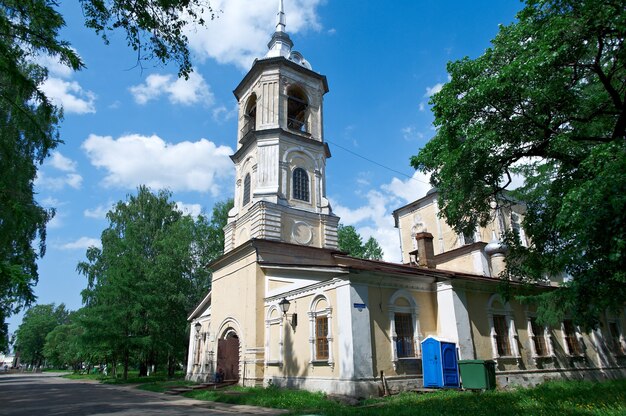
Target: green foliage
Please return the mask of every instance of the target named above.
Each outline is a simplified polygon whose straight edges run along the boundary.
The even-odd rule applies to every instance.
[[[350,256],[360,258],[374,260],[382,260],[384,254],[382,249],[377,241],[374,237],[370,237],[364,245],[361,237],[356,230],[354,226],[346,226],[339,224],[337,232],[338,232],[338,240],[339,250],[348,253]]]
[[[86,349],[93,352],[100,361],[124,362],[125,379],[131,361],[140,363],[144,369],[148,364],[166,364],[172,374],[176,364],[183,360],[187,344],[187,317],[189,312],[209,290],[211,274],[205,265],[223,253],[223,237],[221,246],[216,244],[223,227],[224,215],[232,205],[232,201],[216,205],[211,222],[202,216],[194,219],[179,212],[168,191],[153,193],[142,185],[136,195],[130,195],[127,201],[120,201],[107,215],[109,227],[102,232],[102,250],[92,246],[87,252],[87,260],[77,266],[78,271],[87,277],[88,283],[82,295],[86,305],[79,321],[85,332],[83,338]]]
[[[70,314],[70,323],[58,325],[51,331],[47,334],[43,352],[47,362],[56,368],[64,368],[67,366],[75,370],[79,369],[82,362],[86,355],[83,350],[82,338],[84,330],[81,326],[76,323],[71,323],[72,318]]]
[[[58,128],[62,117],[62,110],[53,105],[39,88],[48,75],[45,68],[37,64],[38,57],[49,56],[75,71],[83,68],[83,64],[68,42],[59,38],[59,32],[66,23],[57,10],[58,2],[49,0],[1,0],[0,5],[0,350],[5,350],[8,344],[6,318],[34,302],[33,288],[38,279],[36,260],[45,254],[45,226],[55,213],[53,209],[47,210],[41,207],[34,198],[33,185],[38,166],[60,142]],[[88,27],[92,28],[108,42],[107,33],[118,28],[125,32],[128,45],[136,51],[139,65],[146,60],[155,60],[160,63],[175,61],[179,67],[179,75],[187,77],[192,69],[184,30],[189,25],[203,25],[205,12],[214,17],[208,2],[204,0],[80,0]],[[32,247],[36,240],[39,246]]]
[[[6,318],[34,302],[33,287],[37,281],[37,269],[36,260],[45,253],[45,226],[55,212],[43,208],[34,200],[33,185],[36,174],[36,165],[41,163],[59,143],[57,127],[61,117],[60,111],[50,103],[38,88],[47,76],[46,70],[33,62],[36,55],[51,55],[77,71],[82,65],[78,57],[69,47],[67,43],[58,39],[58,32],[64,24],[63,18],[49,6],[49,2],[44,0],[23,1],[19,0],[3,0],[0,6],[0,350],[4,350],[8,344]],[[37,247],[31,244],[38,239]]]
[[[53,331],[58,326],[68,322],[68,314],[63,303],[57,307],[53,304],[46,304],[44,305],[36,305],[26,311],[23,320],[16,333],[15,349],[20,353],[21,361],[25,363],[29,363],[33,365],[41,365],[44,361],[44,347],[47,335]]]
[[[626,196],[626,47],[626,15],[621,0],[526,0],[526,7],[518,14],[518,22],[501,28],[490,49],[476,59],[467,58],[447,64],[451,80],[432,99],[437,135],[410,161],[415,168],[432,174],[430,182],[439,189],[441,213],[456,231],[468,233],[478,224],[484,225],[491,220],[491,202],[505,203],[512,198],[526,202],[527,210],[523,225],[532,244],[523,248],[512,233],[506,237],[510,250],[507,275],[521,277],[530,282],[543,280],[546,275],[567,274],[573,278],[558,290],[542,296],[539,313],[544,321],[557,322],[567,313],[585,327],[594,327],[603,311],[622,309],[626,300],[625,228]],[[527,178],[524,186],[507,195],[504,189],[516,172]]]
[[[125,32],[127,44],[137,53],[138,58],[137,64],[141,65],[143,61],[157,61],[164,64],[170,61],[176,62],[179,67],[179,75],[187,78],[192,69],[188,45],[188,37],[184,34],[188,24],[203,26],[205,22],[203,16],[206,12],[212,20],[215,16],[208,0],[140,0],[136,1],[114,0],[80,0],[86,20],[86,26],[93,29],[102,36],[105,43],[109,42],[108,33],[120,28]]]

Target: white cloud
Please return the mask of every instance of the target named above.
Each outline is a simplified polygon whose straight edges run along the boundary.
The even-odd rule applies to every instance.
[[[193,104],[202,103],[208,106],[212,105],[214,98],[209,86],[200,74],[194,72],[190,74],[188,79],[175,77],[170,74],[164,75],[156,74],[152,74],[147,77],[145,83],[130,87],[129,89],[137,103],[144,104],[151,100],[157,99],[163,95],[166,95],[172,104],[192,105]]]
[[[76,189],[80,189],[83,179],[81,175],[76,172],[78,163],[64,156],[59,151],[53,151],[50,158],[45,161],[44,168],[50,167],[65,173],[64,175],[58,176],[51,176],[42,169],[37,172],[37,176],[35,182],[38,187],[49,190],[60,190],[67,186]]]
[[[430,176],[417,171],[416,171],[411,178],[407,178],[403,180],[394,177],[390,183],[382,185],[381,188],[390,195],[394,195],[402,200],[402,204],[406,204],[424,196],[432,187],[429,182]],[[399,207],[400,205],[394,208],[394,209]]]
[[[157,136],[144,136],[136,134],[127,135],[114,139],[110,136],[100,136],[91,134],[83,143],[82,147],[93,165],[107,172],[103,182],[103,186],[131,189],[143,184],[155,189],[168,188],[173,191],[187,191],[210,192],[214,195],[219,194],[223,182],[231,179],[235,171],[229,156],[234,152],[229,146],[218,146],[206,139],[201,139],[195,142],[186,141],[174,144],[166,142]]]
[[[99,219],[105,219],[108,212],[112,209],[113,205],[112,202],[108,204],[103,204],[91,209],[85,209],[83,212],[84,216],[88,218]]]
[[[419,111],[421,112],[425,111],[425,104],[422,102],[420,102],[419,105]]]
[[[48,77],[40,87],[44,94],[57,106],[62,106],[65,113],[70,113],[83,114],[96,112],[95,105],[96,95],[91,91],[85,90],[75,81],[66,81],[60,78],[52,77]]]
[[[277,2],[273,1],[243,0],[212,0],[211,5],[214,10],[219,11],[215,20],[209,21],[210,15],[204,15],[207,22],[206,27],[189,28],[186,33],[189,39],[189,45],[199,58],[211,58],[220,63],[226,63],[238,65],[241,69],[249,69],[254,59],[263,57],[267,50],[267,44],[273,32],[276,22]],[[291,35],[307,30],[320,30],[321,26],[318,20],[317,8],[325,0],[292,0],[285,3],[285,8],[287,31]]]
[[[393,210],[424,196],[431,187],[428,183],[428,176],[416,171],[413,176],[403,180],[394,177],[390,183],[382,185],[378,190],[372,189],[365,195],[367,203],[354,209],[346,207],[337,201],[332,200],[333,211],[340,216],[340,223],[347,225],[354,225],[365,241],[371,236],[378,241],[384,252],[384,260],[398,262],[401,258],[398,230],[394,226],[392,214]]]
[[[81,237],[75,241],[64,244],[57,246],[60,250],[85,250],[92,246],[101,247],[101,241],[98,239],[86,237]]]
[[[96,113],[95,105],[96,95],[91,91],[83,89],[78,82],[70,80],[75,72],[67,65],[62,63],[55,57],[48,55],[38,55],[33,57],[33,62],[48,69],[48,77],[40,87],[41,91],[52,101],[52,103],[63,108],[66,114],[72,113],[79,114]],[[78,54],[76,50],[73,51]]]
[[[39,55],[35,57],[35,62],[39,65],[47,68],[49,73],[54,76],[66,79],[71,77],[74,72],[70,67],[62,63],[55,57],[48,55]],[[78,52],[74,49],[73,49],[74,53]]]
[[[415,127],[414,126],[410,126],[408,127],[402,128],[401,131],[405,140],[410,141],[415,140],[419,140],[424,138],[424,134],[421,132],[417,131]]]
[[[177,209],[186,215],[189,215],[195,218],[199,216],[202,212],[203,208],[200,204],[188,204],[181,202],[176,202]]]
[[[51,166],[59,170],[66,172],[75,172],[78,164],[74,161],[64,156],[58,151],[53,151],[50,158],[49,162]]]
[[[224,122],[229,120],[236,116],[237,116],[238,109],[237,102],[230,110],[225,107],[227,106],[222,105],[212,110],[213,119],[219,122]]]
[[[444,84],[442,83],[438,83],[430,87],[427,87],[426,90],[425,97],[429,97],[441,91],[441,88],[442,90]]]

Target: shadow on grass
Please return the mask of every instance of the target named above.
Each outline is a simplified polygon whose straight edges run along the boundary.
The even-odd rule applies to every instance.
[[[324,394],[274,388],[263,389],[257,388],[237,388],[226,391],[197,391],[185,393],[186,397],[236,404],[244,404],[286,409],[290,410],[290,414],[299,415],[314,413],[328,415],[387,415],[391,416],[414,415],[497,415],[501,416],[514,415],[562,415],[571,416],[594,415],[626,415],[626,380],[619,380],[600,383],[588,382],[551,382],[532,389],[521,389],[480,393],[472,392],[442,391],[429,394],[404,393],[391,397],[365,400],[360,406],[353,407],[344,405],[328,400]]]

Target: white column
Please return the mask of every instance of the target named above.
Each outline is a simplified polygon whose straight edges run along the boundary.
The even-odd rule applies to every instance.
[[[466,306],[466,300],[464,291],[454,288],[450,282],[437,282],[437,289],[438,319],[439,336],[458,344],[460,359],[475,359],[475,354],[471,334],[471,326],[468,312]]]

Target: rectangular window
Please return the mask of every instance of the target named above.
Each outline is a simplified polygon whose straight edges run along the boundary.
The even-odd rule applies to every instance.
[[[539,325],[536,318],[531,318],[531,327],[533,335],[533,341],[536,355],[541,357],[548,356],[548,351],[547,344],[545,334],[545,329],[543,326]]]
[[[579,342],[576,332],[575,326],[571,320],[564,320],[563,323],[565,341],[570,355],[582,355],[582,349]]]
[[[329,356],[328,343],[328,318],[325,316],[319,316],[315,318],[316,328],[316,360],[328,360]]]
[[[623,346],[621,342],[621,336],[617,322],[609,322],[609,329],[614,353],[619,354],[624,354],[625,352]]]
[[[499,356],[511,356],[511,348],[510,344],[508,327],[506,317],[503,315],[494,315],[493,318],[494,328],[496,336],[496,341],[498,353]]]
[[[395,328],[397,337],[396,342],[397,355],[399,358],[406,357],[415,357],[414,340],[414,332],[412,319],[412,315],[408,313],[395,313],[394,319],[395,321]]]

